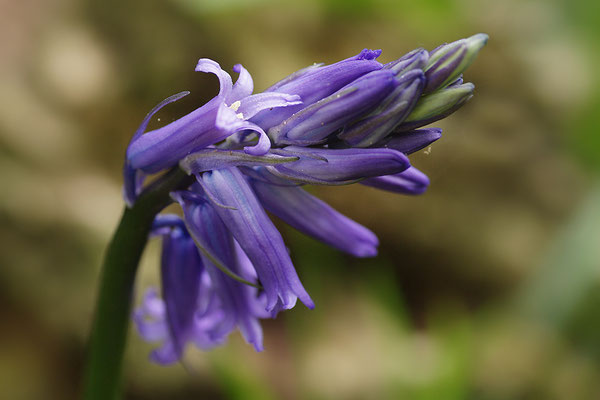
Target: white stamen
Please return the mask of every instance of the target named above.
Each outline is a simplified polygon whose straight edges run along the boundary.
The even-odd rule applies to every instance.
[[[236,101],[229,106],[233,111],[237,111],[239,108],[241,104],[240,100]]]
[[[244,120],[244,118],[243,113],[238,113],[236,114],[237,118],[238,118],[242,120]]]
[[[425,155],[429,155],[431,152],[431,146],[429,146],[424,152]]]

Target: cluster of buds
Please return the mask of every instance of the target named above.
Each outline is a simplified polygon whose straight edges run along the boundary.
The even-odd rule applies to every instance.
[[[247,341],[260,351],[263,347],[259,319],[273,317],[281,310],[292,308],[298,299],[311,309],[315,305],[300,281],[281,236],[265,211],[270,212],[295,228],[335,248],[357,257],[371,257],[377,254],[378,239],[370,230],[349,219],[303,189],[302,184],[341,185],[356,183],[403,194],[422,194],[430,184],[427,176],[412,166],[407,155],[426,147],[441,137],[441,128],[421,128],[451,114],[473,96],[474,84],[462,82],[462,74],[488,40],[486,34],[477,35],[441,46],[432,51],[417,49],[386,65],[375,61],[382,51],[364,50],[355,56],[330,65],[316,64],[298,71],[258,94],[253,94],[253,82],[249,73],[239,64],[233,68],[240,76],[234,85],[228,73],[212,60],[201,59],[195,70],[216,74],[220,83],[220,92],[205,105],[164,127],[143,134],[150,119],[163,106],[182,97],[185,92],[168,98],[148,114],[129,145],[124,169],[124,197],[131,207],[142,190],[145,176],[177,166],[196,178],[192,186],[170,195],[183,209],[183,218],[173,215],[158,215],[151,234],[163,237],[162,263],[162,299],[154,289],[148,291],[134,318],[142,338],[164,342],[152,355],[152,359],[164,365],[179,360],[186,344],[192,342],[204,350],[220,344],[238,327]]]

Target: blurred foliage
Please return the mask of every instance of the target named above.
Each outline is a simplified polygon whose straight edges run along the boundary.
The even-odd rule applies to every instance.
[[[215,58],[225,69],[240,61],[251,71],[258,91],[295,70],[315,62],[332,62],[356,54],[364,47],[384,49],[383,62],[391,60],[418,46],[429,48],[482,31],[492,38],[465,76],[478,86],[472,103],[441,124],[445,135],[428,154],[416,154],[411,160],[431,177],[432,187],[424,196],[409,199],[363,187],[313,188],[314,193],[379,234],[382,253],[375,259],[357,261],[279,224],[303,281],[318,306],[313,312],[299,307],[265,324],[265,352],[257,354],[235,334],[226,346],[206,354],[191,349],[184,364],[164,369],[146,361],[151,347],[131,332],[127,357],[127,396],[132,399],[279,399],[473,399],[482,400],[547,399],[591,399],[600,396],[600,257],[599,253],[600,81],[597,77],[600,3],[592,0],[422,0],[310,0],[302,2],[267,0],[24,0],[3,4],[0,31],[3,54],[0,65],[0,175],[4,189],[0,201],[0,299],[4,306],[0,312],[0,384],[4,397],[14,399],[76,399],[101,254],[121,211],[120,170],[126,143],[147,111],[162,99],[185,89],[193,94],[161,111],[150,127],[156,127],[196,108],[216,94],[216,79],[192,70],[199,57]],[[137,286],[157,285],[158,244],[153,241],[145,255]]]

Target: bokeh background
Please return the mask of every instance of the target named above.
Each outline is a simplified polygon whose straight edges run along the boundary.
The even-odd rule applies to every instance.
[[[432,186],[423,197],[403,197],[365,187],[314,188],[313,192],[377,233],[381,240],[379,258],[355,260],[280,225],[302,280],[318,306],[312,312],[300,306],[264,323],[266,351],[258,355],[235,333],[225,347],[206,353],[190,348],[184,364],[166,368],[149,363],[146,356],[152,348],[131,332],[125,361],[127,399],[403,399],[435,400],[596,399],[600,397],[600,86],[599,74],[600,2],[557,0],[311,0],[293,2],[266,0],[0,0],[0,389],[5,399],[77,399],[101,256],[123,207],[120,193],[122,160],[128,140],[148,110],[165,97],[187,89],[193,94],[157,114],[152,126],[157,127],[201,105],[218,91],[215,77],[192,72],[198,57],[210,57],[228,69],[239,61],[252,72],[257,90],[312,62],[332,62],[354,55],[364,47],[385,49],[381,59],[388,62],[417,47],[431,47],[484,31],[492,38],[464,77],[476,84],[476,96],[463,109],[439,124],[446,132],[429,153],[414,154],[413,163],[431,176]],[[145,255],[136,288],[157,284],[158,246],[152,242]]]

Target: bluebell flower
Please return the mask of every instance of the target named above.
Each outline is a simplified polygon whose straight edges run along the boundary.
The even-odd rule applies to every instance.
[[[160,215],[155,221],[152,234],[163,238],[161,269],[162,296],[153,288],[146,290],[141,306],[135,310],[133,318],[139,333],[146,340],[152,342],[161,341],[162,345],[151,353],[150,359],[164,366],[181,360],[186,345],[191,343],[204,350],[223,344],[234,329],[239,328],[245,339],[259,351],[263,350],[262,333],[259,318],[268,318],[272,315],[266,311],[266,296],[258,293],[258,289],[232,279],[214,266],[199,250],[195,243],[196,238],[201,237],[204,244],[210,246],[211,251],[219,253],[231,270],[251,280],[256,280],[256,274],[250,262],[210,207],[206,203],[190,201],[185,194],[174,194],[186,212],[186,222],[174,215]],[[191,232],[186,228],[190,226]]]
[[[129,146],[127,152],[127,160],[133,169],[139,169],[147,173],[153,173],[177,164],[179,160],[195,150],[205,148],[230,136],[234,133],[243,130],[253,131],[259,135],[258,143],[245,149],[249,154],[264,154],[270,149],[270,142],[262,128],[248,120],[263,110],[300,104],[300,96],[271,92],[252,95],[253,82],[248,72],[239,64],[233,69],[241,74],[234,86],[231,77],[214,61],[200,58],[195,71],[214,73],[220,81],[220,90],[217,96],[198,109],[163,127],[137,137]]]
[[[314,308],[314,303],[302,285],[295,270],[282,237],[265,212],[242,173],[236,168],[224,168],[204,173],[200,179],[203,183],[205,190],[219,202],[232,208],[218,206],[213,208],[252,262],[266,294],[267,300],[266,310],[271,312],[282,309],[288,309],[294,306],[298,298],[309,308]]]
[[[217,341],[223,341],[237,326],[247,342],[253,344],[257,351],[261,351],[263,347],[262,338],[262,331],[258,318],[267,318],[271,315],[267,310],[267,299],[264,293],[259,294],[257,288],[232,279],[214,265],[206,253],[201,251],[201,255],[212,283],[212,288],[216,294],[223,317],[209,332],[211,339]],[[218,256],[230,271],[247,280],[257,282],[257,275],[253,265],[208,201],[203,199],[188,192],[178,192],[173,195],[183,209],[187,228],[191,235],[202,248]]]
[[[151,360],[161,364],[170,364],[180,359],[187,344],[194,343],[205,350],[220,343],[211,341],[205,333],[206,328],[215,324],[221,317],[210,304],[214,303],[214,292],[197,248],[182,223],[174,223],[171,217],[164,218],[159,217],[153,229],[153,234],[163,236],[163,247],[161,263],[162,300],[154,289],[147,290],[141,307],[134,312],[134,320],[141,336],[148,341],[162,341],[162,346],[151,353]]]
[[[371,257],[377,255],[378,239],[373,232],[338,212],[305,190],[304,185],[344,185],[358,183],[378,189],[408,195],[423,194],[430,184],[428,177],[411,164],[408,156],[430,145],[441,137],[441,129],[423,126],[450,115],[472,97],[475,85],[463,82],[463,73],[487,40],[487,35],[480,34],[427,51],[420,48],[384,65],[376,61],[382,51],[365,49],[355,56],[330,65],[316,64],[296,72],[255,95],[251,75],[239,64],[233,68],[240,75],[234,86],[230,76],[214,61],[201,58],[195,70],[216,74],[220,82],[219,94],[202,107],[161,128],[145,133],[149,120],[163,106],[182,97],[183,93],[168,98],[150,112],[134,135],[128,148],[124,169],[124,193],[127,204],[132,206],[143,189],[145,176],[173,167],[195,177],[195,183],[170,195],[183,209],[183,217],[157,215],[152,234],[163,238],[162,270],[162,298],[156,290],[147,292],[141,306],[133,315],[142,338],[162,341],[162,346],[152,353],[152,360],[164,364],[180,360],[187,342],[206,349],[222,344],[230,333],[239,329],[245,339],[259,351],[264,348],[260,319],[274,317],[281,311],[292,308],[299,299],[307,308],[314,308],[314,303],[301,281],[282,237],[269,217],[267,211],[296,229],[336,249],[357,257]]]

